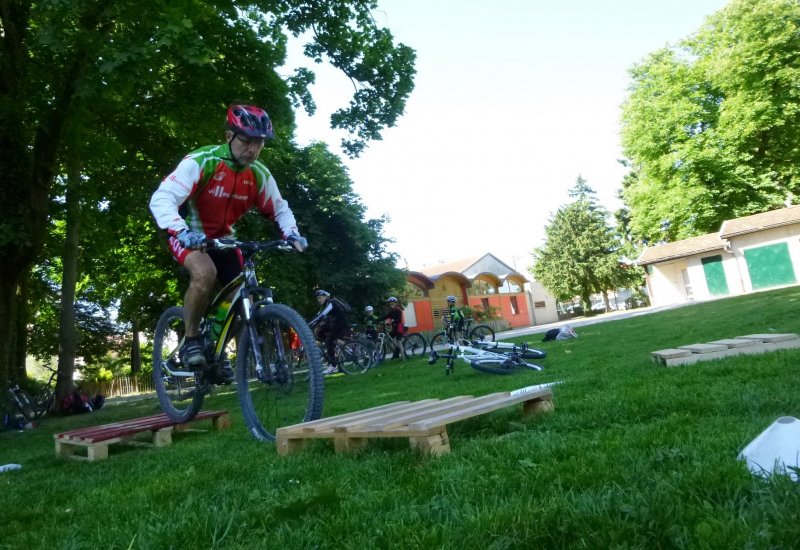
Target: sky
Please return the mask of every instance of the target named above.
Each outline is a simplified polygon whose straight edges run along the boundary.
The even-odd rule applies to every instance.
[[[649,54],[690,36],[700,29],[706,17],[726,6],[725,0],[381,0],[373,15],[379,25],[389,28],[397,41],[417,50],[415,87],[395,127],[389,128],[356,159],[348,159],[338,146],[343,133],[329,129],[329,113],[346,105],[354,87],[340,71],[303,59],[298,43],[291,49],[287,68],[305,65],[317,73],[317,83],[310,88],[318,108],[313,117],[297,112],[297,142],[325,141],[343,159],[358,195],[367,208],[367,218],[389,215],[383,234],[393,241],[387,248],[400,256],[399,267],[415,269],[490,253],[523,273],[531,263],[531,251],[545,242],[545,228],[559,207],[572,201],[567,193],[581,175],[596,192],[599,202],[612,213],[623,205],[617,196],[626,169],[621,165],[620,110],[630,84],[629,70]]]

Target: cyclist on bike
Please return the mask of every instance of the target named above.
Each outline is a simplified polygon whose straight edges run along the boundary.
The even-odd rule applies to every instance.
[[[224,285],[231,281],[243,270],[242,251],[235,249],[204,251],[205,239],[230,237],[234,235],[234,224],[253,206],[278,225],[283,237],[302,252],[307,246],[307,240],[300,236],[294,216],[287,202],[283,199],[269,170],[257,159],[266,141],[274,137],[272,124],[267,112],[257,106],[234,104],[228,108],[224,134],[226,143],[202,147],[189,153],[163,181],[151,197],[150,208],[159,227],[168,231],[169,246],[174,258],[188,270],[190,281],[184,300],[185,343],[180,351],[181,362],[191,367],[202,368],[206,365],[203,342],[199,332],[201,318],[209,303],[215,279]]]
[[[322,374],[332,374],[339,371],[335,361],[335,351],[336,341],[347,336],[348,330],[348,321],[346,308],[340,300],[331,296],[329,292],[321,289],[316,291],[315,296],[321,309],[318,315],[317,336],[320,341],[324,342],[327,359],[329,365]]]
[[[396,297],[392,296],[387,299],[387,303],[390,309],[382,321],[384,323],[389,323],[391,327],[390,334],[397,344],[393,352],[392,359],[399,359],[401,350],[399,346],[401,346],[404,335],[403,310],[402,306]]]
[[[450,319],[450,321],[453,325],[456,331],[460,333],[463,331],[465,317],[461,309],[456,306],[456,297],[452,295],[447,296],[448,312]]]
[[[378,336],[376,325],[378,321],[377,317],[374,313],[374,309],[371,305],[367,305],[364,310],[364,316],[363,321],[364,327],[364,332],[369,339],[373,340],[377,340]]]

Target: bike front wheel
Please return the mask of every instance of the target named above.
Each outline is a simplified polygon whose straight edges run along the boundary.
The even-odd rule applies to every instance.
[[[510,359],[476,359],[469,362],[472,368],[482,372],[494,374],[511,374],[517,370],[517,365]]]
[[[299,314],[287,306],[279,304],[267,304],[255,310],[251,320],[252,325],[244,328],[240,341],[236,372],[238,396],[242,407],[244,419],[249,432],[258,440],[275,441],[277,428],[321,418],[323,402],[323,379],[320,353],[311,330]],[[303,349],[303,354],[295,354],[295,349]]]
[[[195,416],[202,406],[205,392],[198,390],[194,371],[182,365],[178,352],[185,334],[183,315],[183,308],[175,306],[167,309],[160,318],[155,331],[153,353],[153,379],[156,391],[162,410],[173,422],[186,423]]]
[[[473,341],[486,342],[495,340],[495,334],[492,328],[487,325],[478,325],[471,329],[469,335],[469,339]]]
[[[372,352],[370,348],[358,341],[351,341],[337,347],[336,356],[336,361],[340,370],[346,374],[350,375],[361,374],[365,372],[370,368],[372,360],[371,356]]]

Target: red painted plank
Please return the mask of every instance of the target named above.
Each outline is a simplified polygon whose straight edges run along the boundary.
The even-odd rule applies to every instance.
[[[181,424],[171,421],[164,413],[120,422],[74,430],[57,434],[53,437],[60,439],[92,443],[136,434],[147,431],[152,431]],[[192,421],[214,418],[228,414],[227,410],[219,411],[200,411]]]

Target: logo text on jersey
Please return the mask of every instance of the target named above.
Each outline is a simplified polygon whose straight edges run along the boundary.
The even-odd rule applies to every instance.
[[[247,200],[248,197],[245,195],[235,194],[231,195],[231,193],[225,191],[223,186],[217,185],[209,190],[209,193],[215,197],[222,198],[227,198],[232,196],[233,199],[240,200]]]

